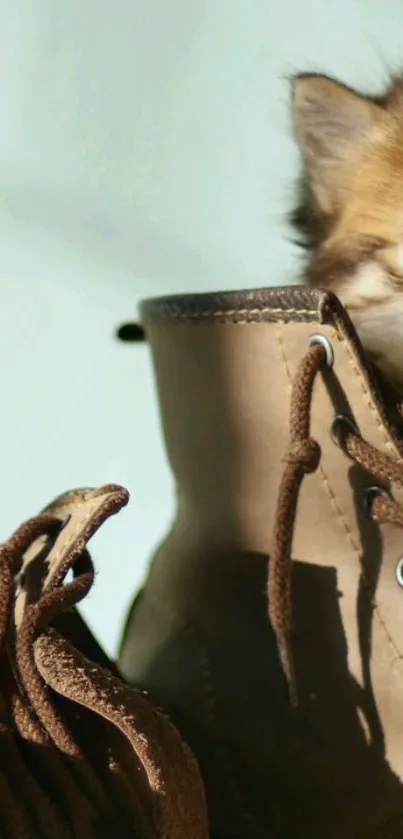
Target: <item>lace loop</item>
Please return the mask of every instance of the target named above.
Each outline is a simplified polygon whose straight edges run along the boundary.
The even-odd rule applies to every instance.
[[[97,839],[113,835],[118,839],[161,837],[207,839],[208,823],[204,789],[197,764],[176,729],[147,699],[125,685],[100,665],[88,659],[51,625],[65,610],[71,610],[90,591],[94,578],[94,568],[86,546],[87,539],[78,534],[76,520],[73,531],[75,538],[65,541],[63,550],[55,540],[70,520],[45,513],[25,523],[0,550],[0,785],[0,834],[15,839]],[[15,598],[19,585],[28,586],[29,575],[25,569],[39,557],[51,567],[53,549],[59,564],[53,567],[53,575],[44,575],[38,589],[34,584],[16,622]],[[110,514],[125,500],[118,487],[113,506],[106,493],[93,491],[94,517],[99,515],[99,500],[104,498]],[[38,554],[26,556],[39,539]],[[73,572],[73,579],[65,581],[69,571]],[[88,512],[83,524],[88,528]]]

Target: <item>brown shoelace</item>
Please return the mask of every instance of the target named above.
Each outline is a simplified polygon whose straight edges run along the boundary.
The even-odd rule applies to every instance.
[[[292,387],[290,410],[290,444],[285,457],[285,465],[278,494],[268,588],[270,621],[276,634],[280,659],[288,685],[291,705],[295,706],[298,702],[297,687],[292,646],[293,613],[291,587],[292,561],[292,541],[300,489],[304,476],[315,471],[319,465],[321,454],[319,445],[310,435],[310,423],[312,395],[316,378],[320,371],[327,364],[326,349],[319,343],[310,347],[300,365]],[[338,444],[352,460],[382,483],[391,481],[403,487],[403,460],[398,460],[379,451],[362,438],[352,422],[340,420],[337,431]],[[392,523],[403,527],[403,509],[384,488],[382,492],[373,495],[370,513],[372,518],[381,523]]]
[[[94,567],[84,544],[61,565],[36,600],[28,605],[18,627],[14,620],[14,603],[24,554],[38,537],[55,540],[62,523],[46,512],[25,523],[0,550],[0,838],[8,839],[133,839],[208,839],[204,793],[196,763],[174,727],[144,698],[98,665],[90,662],[50,625],[57,615],[77,604],[90,591],[94,578]],[[66,581],[68,571],[73,571],[73,580]]]

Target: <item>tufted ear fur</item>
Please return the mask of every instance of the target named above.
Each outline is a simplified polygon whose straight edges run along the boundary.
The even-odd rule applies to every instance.
[[[382,119],[383,109],[373,101],[354,92],[345,86],[325,76],[311,74],[298,76],[294,81],[293,90],[293,111],[296,135],[304,160],[309,187],[321,211],[329,214],[337,208],[343,187],[343,172],[357,161],[366,141],[374,136],[378,122]]]

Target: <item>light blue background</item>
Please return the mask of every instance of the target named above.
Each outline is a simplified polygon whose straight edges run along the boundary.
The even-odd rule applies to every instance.
[[[382,89],[388,70],[403,67],[403,6],[401,0],[281,0],[78,0],[0,0],[0,156],[1,178],[0,239],[1,445],[2,449],[1,538],[60,491],[76,486],[118,481],[131,490],[131,506],[108,523],[92,543],[99,576],[94,590],[83,611],[110,653],[115,653],[123,613],[143,575],[147,558],[167,527],[172,514],[172,482],[164,455],[147,348],[120,345],[112,338],[116,324],[135,315],[139,298],[162,293],[232,288],[297,281],[300,256],[287,239],[286,213],[292,204],[298,156],[290,134],[288,76],[296,71],[322,70],[375,92]]]

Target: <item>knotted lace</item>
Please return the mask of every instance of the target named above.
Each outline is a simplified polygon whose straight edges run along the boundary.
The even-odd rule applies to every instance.
[[[291,704],[295,706],[298,702],[297,687],[292,645],[293,616],[291,582],[292,568],[292,543],[300,489],[304,477],[318,468],[321,455],[319,444],[310,437],[312,395],[316,377],[327,362],[326,351],[323,345],[319,343],[310,347],[300,365],[292,386],[289,423],[290,443],[285,456],[285,465],[278,494],[268,588],[269,616],[277,638],[279,656],[288,685]],[[351,422],[340,423],[338,441],[345,452],[352,460],[382,483],[394,482],[397,486],[403,486],[403,461],[384,454],[363,439]],[[392,523],[403,527],[403,509],[387,491],[374,495],[371,506],[371,517],[381,523]]]

